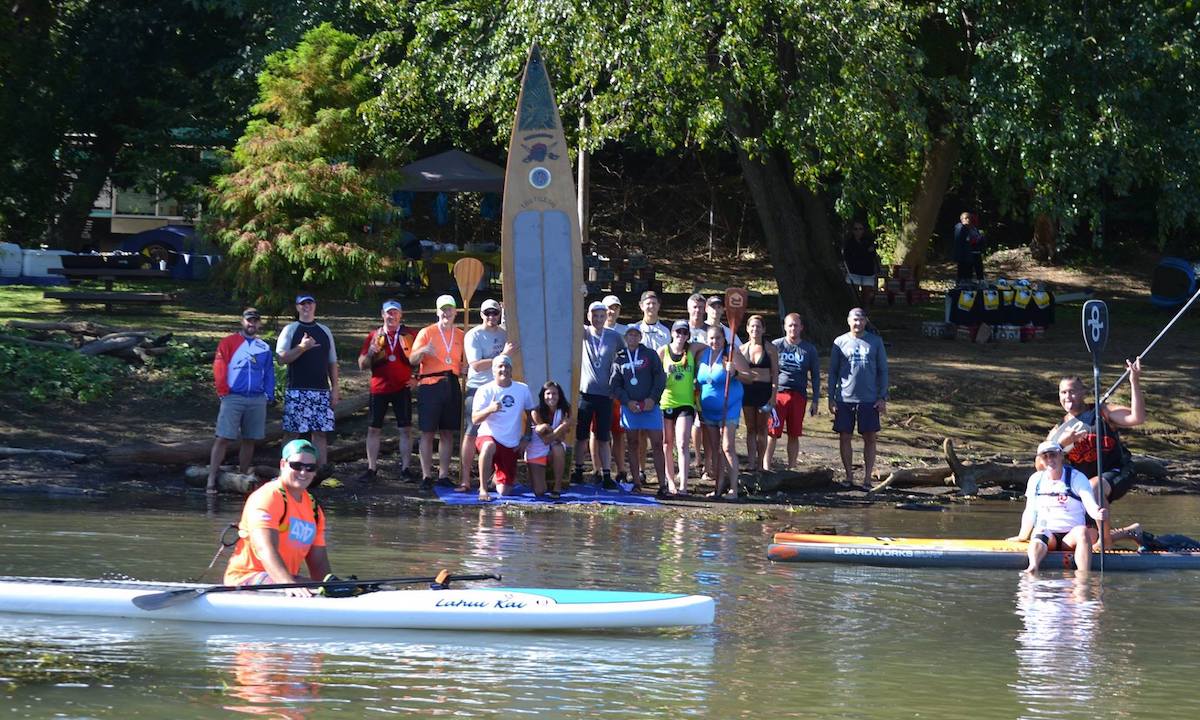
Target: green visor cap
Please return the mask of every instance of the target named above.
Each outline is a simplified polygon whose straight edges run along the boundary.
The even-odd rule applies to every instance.
[[[286,444],[282,449],[281,458],[286,459],[294,455],[307,452],[315,456],[317,455],[317,451],[314,445],[310,441],[303,439],[295,439]]]

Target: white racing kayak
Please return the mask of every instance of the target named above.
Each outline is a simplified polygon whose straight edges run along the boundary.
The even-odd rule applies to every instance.
[[[349,597],[290,597],[280,590],[213,592],[210,585],[54,578],[0,577],[0,613],[110,617],[241,624],[362,628],[429,629],[488,631],[558,630],[708,625],[714,618],[714,603],[711,597],[696,595],[589,590],[513,588],[484,589],[382,590]],[[196,594],[187,601],[145,611],[134,604],[134,599],[159,593],[194,590]]]

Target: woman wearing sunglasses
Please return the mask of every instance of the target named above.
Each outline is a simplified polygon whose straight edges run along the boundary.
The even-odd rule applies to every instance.
[[[305,581],[298,576],[302,562],[307,567],[311,579],[324,579],[331,571],[325,544],[325,518],[322,510],[308,489],[314,478],[317,467],[317,450],[308,440],[296,439],[285,445],[282,452],[279,478],[264,485],[250,495],[243,510],[238,530],[239,538],[223,579],[227,585],[287,584]],[[286,589],[288,595],[304,597],[314,594],[307,588]]]

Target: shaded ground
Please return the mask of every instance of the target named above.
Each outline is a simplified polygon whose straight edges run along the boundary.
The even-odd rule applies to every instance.
[[[1091,368],[1079,328],[1079,304],[1057,307],[1055,324],[1042,341],[1019,344],[978,344],[921,337],[921,322],[943,317],[941,297],[935,293],[935,302],[922,306],[875,306],[871,318],[888,344],[893,394],[881,439],[879,471],[884,476],[893,468],[943,464],[939,451],[944,437],[954,437],[962,457],[1029,459],[1038,441],[1059,416],[1055,384],[1062,374],[1081,374],[1090,384]],[[90,404],[32,403],[15,387],[0,387],[0,446],[51,448],[98,454],[110,447],[143,441],[174,442],[210,438],[218,404],[210,388],[202,387],[180,399],[164,399],[166,393],[152,378],[127,381],[111,399]],[[1200,471],[1193,461],[1200,447],[1200,390],[1196,385],[1200,318],[1184,316],[1145,362],[1144,384],[1150,421],[1125,435],[1134,452],[1166,460],[1174,472],[1175,489],[1188,488]],[[1150,306],[1148,281],[1156,259],[1152,257],[1120,274],[1033,264],[1024,251],[1003,251],[987,259],[988,272],[1045,281],[1058,293],[1090,288],[1109,303],[1112,327],[1101,384],[1107,387],[1123,370],[1121,359],[1138,354],[1173,315]],[[41,300],[41,289],[0,287],[0,320],[88,319],[115,325],[173,331],[179,337],[214,346],[218,338],[236,329],[237,306],[213,289],[182,286],[182,302],[160,312],[107,315],[102,312],[68,312],[55,301]],[[51,479],[62,487],[111,486],[111,480],[137,478],[152,487],[182,490],[182,477],[179,469],[150,467],[113,468],[91,463],[67,469],[52,461],[0,460],[0,481],[12,487],[42,487]],[[663,317],[682,317],[685,298],[697,285],[737,283],[765,289],[759,258],[720,262],[720,273],[705,273],[713,264],[700,259],[657,258],[660,275],[667,275]],[[357,302],[320,302],[317,316],[337,334],[344,396],[366,391],[368,377],[354,365],[361,340],[376,321],[380,296]],[[800,458],[803,468],[840,468],[836,438],[829,430],[831,420],[823,406],[819,417],[809,418]],[[330,492],[405,497],[413,495],[412,487],[388,478],[390,458],[383,464],[384,480],[366,489],[349,481],[366,466],[363,460],[340,463],[335,475],[344,485]],[[361,414],[339,425],[334,447],[359,446],[365,433],[365,417]],[[418,326],[432,321],[432,294],[404,299],[408,324]],[[822,491],[792,498],[792,503],[863,502],[862,493]],[[952,267],[937,266],[926,286],[945,289]],[[774,296],[756,298],[753,305],[774,314]],[[1115,403],[1128,402],[1126,389],[1113,397]],[[285,318],[264,333],[273,338]],[[270,465],[270,449],[259,454]],[[489,296],[480,292],[474,304]]]

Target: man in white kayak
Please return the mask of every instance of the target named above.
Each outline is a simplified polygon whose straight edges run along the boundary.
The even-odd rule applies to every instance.
[[[279,478],[264,485],[249,496],[244,507],[239,524],[239,537],[223,578],[226,585],[287,584],[306,581],[298,575],[302,564],[307,566],[310,579],[325,579],[331,572],[325,544],[325,518],[322,510],[308,489],[316,474],[318,454],[313,444],[303,438],[286,443],[281,454]],[[306,597],[314,594],[309,588],[291,588],[285,591],[291,596]]]
[[[1096,502],[1087,477],[1077,470],[1064,466],[1064,454],[1060,444],[1045,440],[1037,447],[1037,463],[1045,468],[1032,474],[1028,482],[1026,493],[1027,501],[1019,534],[1007,539],[1018,542],[1029,541],[1029,565],[1023,572],[1030,575],[1036,574],[1040,563],[1050,550],[1073,550],[1077,574],[1085,575],[1089,572],[1092,547],[1097,535],[1095,530],[1086,525],[1088,515],[1101,523],[1107,518],[1107,511]]]

